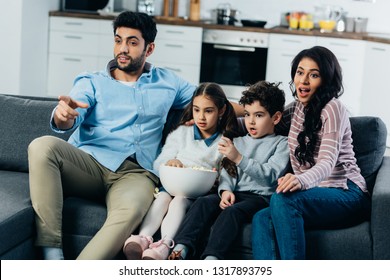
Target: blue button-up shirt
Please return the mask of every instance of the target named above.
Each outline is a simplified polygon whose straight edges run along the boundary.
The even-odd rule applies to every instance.
[[[94,73],[84,73],[76,77],[70,96],[76,100],[89,104],[87,109],[77,108],[79,115],[71,129],[75,129],[68,142],[91,155],[100,163],[112,171],[116,171],[126,158],[134,155],[141,166],[149,171],[153,170],[153,162],[161,151],[161,140],[163,128],[170,108],[183,108],[189,103],[196,87],[190,84],[168,70],[156,67],[146,62],[145,68],[146,70],[132,87],[125,85],[111,77],[110,72],[116,67],[113,60],[108,65],[107,70]],[[54,127],[52,119],[50,125],[55,132],[64,132]]]

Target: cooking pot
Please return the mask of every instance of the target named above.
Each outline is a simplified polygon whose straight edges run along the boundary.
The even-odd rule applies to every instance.
[[[230,4],[220,4],[215,11],[216,11],[217,20],[217,24],[232,25],[237,21],[236,16],[238,13],[239,12],[235,9],[231,9]]]

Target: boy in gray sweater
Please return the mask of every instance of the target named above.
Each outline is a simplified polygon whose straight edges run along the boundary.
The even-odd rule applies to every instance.
[[[274,127],[281,119],[285,101],[284,92],[278,88],[277,84],[260,81],[244,91],[239,103],[244,106],[245,114],[244,120],[247,132],[245,136],[236,138],[232,141],[226,137],[222,137],[218,149],[221,154],[225,156],[218,189],[218,193],[198,198],[189,210],[175,238],[176,245],[168,259],[185,259],[189,252],[194,253],[198,240],[213,226],[208,242],[201,256],[202,259],[224,259],[243,224],[251,221],[254,214],[261,209],[269,206],[269,199],[277,185],[277,179],[284,174],[287,169],[289,158],[289,152],[287,144],[287,138],[274,134]]]

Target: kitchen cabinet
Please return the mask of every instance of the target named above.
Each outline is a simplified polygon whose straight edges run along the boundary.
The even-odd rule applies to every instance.
[[[178,26],[174,25],[158,24],[157,26],[158,32],[155,41],[156,46],[153,54],[147,59],[156,66],[164,67],[173,71],[178,75],[193,84],[198,84],[200,77],[200,67],[203,29],[199,27]]]
[[[293,100],[289,84],[291,80],[291,63],[293,59],[301,50],[309,48],[316,45],[321,45],[331,50],[337,57],[342,69],[343,77],[344,93],[340,98],[347,107],[352,116],[356,116],[361,114],[362,81],[363,77],[365,45],[365,41],[357,40],[334,38],[315,36],[287,35],[282,34],[270,34],[269,48],[268,52],[266,80],[273,81],[282,81],[282,88],[286,94],[286,104]]]
[[[284,90],[286,98],[286,105],[295,99],[293,99],[289,84],[291,80],[291,63],[293,59],[301,50],[312,47],[316,44],[316,38],[311,36],[292,35],[276,34],[271,33],[269,37],[268,55],[267,60],[266,80],[272,82],[281,82],[280,88]]]
[[[365,42],[360,40],[343,39],[323,37],[317,37],[317,45],[323,46],[331,50],[337,58],[342,69],[344,92],[340,99],[347,108],[352,116],[356,116],[361,115],[361,104],[362,93],[364,64]]]
[[[55,96],[68,94],[73,84],[74,78],[79,74],[85,71],[96,71],[104,69],[107,63],[113,56],[113,30],[109,28],[113,22],[106,20],[87,19],[67,17],[50,17],[48,77],[48,82],[47,91],[49,96]]]
[[[389,87],[387,83],[389,80],[388,68],[390,64],[390,45],[381,43],[367,42],[365,60],[364,75],[362,91],[361,108],[362,115],[378,116],[384,121],[388,129],[387,146],[390,147],[390,112],[389,103],[390,105]]]

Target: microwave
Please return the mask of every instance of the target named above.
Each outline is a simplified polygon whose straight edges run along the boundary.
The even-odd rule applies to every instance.
[[[99,10],[109,13],[125,10],[124,4],[125,0],[61,0],[61,10],[64,11],[74,12],[91,13],[98,13]]]

